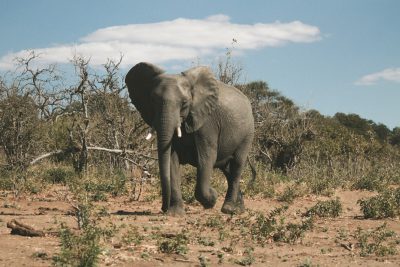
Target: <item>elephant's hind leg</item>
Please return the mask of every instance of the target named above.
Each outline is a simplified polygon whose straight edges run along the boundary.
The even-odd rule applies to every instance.
[[[224,203],[221,209],[222,212],[228,214],[239,214],[243,212],[245,208],[243,199],[242,194],[240,190],[240,183],[241,173],[243,169],[244,164],[235,162],[235,160],[231,160],[228,166],[223,171],[227,179],[228,185],[228,189],[226,194]]]
[[[244,142],[235,153],[233,159],[229,161],[229,162],[225,169],[222,170],[226,176],[228,184],[228,188],[223,206],[222,206],[221,210],[223,213],[232,214],[234,213],[239,214],[244,212],[245,208],[242,194],[240,190],[240,181],[243,170],[246,165],[246,161],[251,145],[251,138],[250,138]]]

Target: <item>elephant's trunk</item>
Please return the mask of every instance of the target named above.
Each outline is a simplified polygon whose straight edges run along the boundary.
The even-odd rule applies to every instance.
[[[171,190],[170,175],[171,145],[176,123],[174,121],[170,111],[167,105],[164,105],[161,110],[158,126],[157,133],[158,150],[159,166],[160,173],[162,192],[162,211],[166,212],[169,208],[170,204]]]

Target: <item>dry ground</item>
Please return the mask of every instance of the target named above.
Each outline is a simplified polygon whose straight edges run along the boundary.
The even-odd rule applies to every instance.
[[[197,204],[187,205],[187,216],[178,218],[162,216],[159,211],[160,201],[128,201],[127,197],[110,198],[105,202],[96,202],[96,206],[101,206],[109,214],[100,218],[99,223],[103,226],[114,224],[119,230],[112,238],[104,243],[99,262],[99,266],[200,266],[199,256],[210,266],[239,266],[234,262],[245,258],[244,251],[249,247],[253,247],[254,266],[400,266],[400,255],[380,257],[374,255],[365,257],[360,256],[360,249],[355,245],[353,235],[357,228],[372,229],[386,222],[388,228],[400,235],[400,226],[399,219],[370,220],[363,219],[356,200],[374,194],[366,191],[336,191],[334,196],[339,197],[343,205],[343,214],[337,218],[317,218],[313,229],[306,232],[304,238],[293,244],[278,242],[268,242],[263,245],[241,241],[246,234],[237,230],[231,231],[232,224],[250,212],[233,217],[222,214],[219,210],[223,200],[222,195],[213,210],[205,210]],[[71,204],[71,195],[66,187],[58,186],[38,195],[26,195],[15,199],[11,192],[0,192],[0,266],[50,266],[54,255],[59,252],[60,246],[57,234],[61,222],[65,222],[69,227],[76,229],[77,225]],[[157,233],[174,235],[180,232],[185,228],[189,237],[188,251],[187,255],[167,254],[159,252],[157,242],[153,236]],[[326,197],[306,196],[295,200],[286,213],[286,221],[299,221],[305,210]],[[6,225],[13,218],[49,233],[44,237],[28,237],[12,235]],[[246,198],[245,203],[248,210],[267,212],[283,204],[273,199],[252,199]],[[121,242],[123,235],[134,225],[145,239],[138,245]],[[221,230],[204,226],[208,218],[217,218],[220,214],[225,227]],[[212,242],[208,244],[198,244],[201,238]],[[228,236],[220,239],[221,231]],[[400,254],[400,244],[396,249]],[[222,264],[218,262],[222,256]]]

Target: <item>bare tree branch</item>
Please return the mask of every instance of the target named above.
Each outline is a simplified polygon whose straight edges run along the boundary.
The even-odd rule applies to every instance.
[[[124,156],[126,154],[133,154],[133,155],[154,160],[159,160],[156,158],[138,153],[132,150],[111,149],[107,148],[94,146],[94,147],[89,146],[87,149],[88,150],[101,151],[110,153],[117,154],[123,158],[125,160],[127,160],[135,165],[140,166],[142,166],[141,165],[130,159]],[[33,165],[44,159],[54,156],[67,153],[76,152],[77,152],[77,148],[72,148],[74,149],[57,150],[43,154],[36,158],[31,161],[30,160],[30,165]]]

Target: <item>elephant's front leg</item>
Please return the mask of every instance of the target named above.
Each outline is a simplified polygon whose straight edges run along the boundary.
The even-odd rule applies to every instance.
[[[171,155],[171,161],[170,165],[171,169],[171,176],[170,174],[171,180],[171,193],[170,206],[167,212],[169,216],[170,215],[174,216],[181,215],[185,214],[184,207],[183,199],[182,198],[181,187],[180,168],[179,159],[177,154],[174,150]]]

